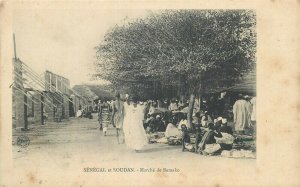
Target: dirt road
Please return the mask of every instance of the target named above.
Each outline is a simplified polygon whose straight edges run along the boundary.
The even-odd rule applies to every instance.
[[[247,178],[241,179],[246,183],[255,180],[255,169],[256,161],[252,159],[237,159],[217,157],[207,157],[192,153],[186,152],[182,152],[180,146],[171,146],[159,144],[148,144],[143,152],[138,153],[126,147],[126,145],[117,143],[116,134],[114,129],[111,126],[108,131],[108,136],[103,136],[103,132],[99,131],[98,124],[96,119],[82,119],[70,119],[70,121],[59,123],[50,123],[43,126],[36,127],[27,132],[13,132],[13,164],[15,169],[12,173],[18,177],[13,182],[17,184],[52,186],[88,186],[98,184],[105,184],[112,183],[122,185],[135,181],[135,184],[146,184],[145,181],[160,185],[170,183],[181,185],[185,184],[187,185],[201,179],[203,185],[213,182],[218,183],[223,180],[223,184],[226,184],[226,180],[232,182],[236,178],[231,178],[224,180],[223,173],[230,172],[234,167],[234,172],[248,172]],[[16,139],[21,135],[26,135],[30,140],[29,146],[24,148],[16,145]],[[64,184],[60,184],[60,180],[65,180]],[[213,174],[215,178],[207,178]]]

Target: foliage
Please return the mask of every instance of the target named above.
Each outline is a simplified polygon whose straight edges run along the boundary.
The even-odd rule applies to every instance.
[[[256,21],[254,12],[243,10],[229,10],[225,11],[217,10],[166,10],[158,13],[154,13],[143,19],[138,19],[122,25],[117,25],[106,33],[104,41],[100,45],[96,47],[97,61],[96,68],[97,72],[96,76],[109,81],[113,84],[116,89],[126,88],[141,94],[147,94],[146,90],[153,90],[154,82],[159,82],[160,85],[171,85],[180,87],[186,93],[194,93],[198,91],[204,92],[230,86],[238,79],[241,74],[254,68],[255,64],[256,37],[255,28]]]

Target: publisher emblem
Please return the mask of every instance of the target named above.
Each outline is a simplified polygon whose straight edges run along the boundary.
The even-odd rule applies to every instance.
[[[17,145],[23,148],[28,147],[30,143],[30,139],[26,136],[24,135],[22,135],[18,137],[17,140]]]

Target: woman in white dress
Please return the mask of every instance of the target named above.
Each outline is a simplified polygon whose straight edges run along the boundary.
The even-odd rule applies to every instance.
[[[145,131],[143,125],[143,124],[145,105],[137,104],[137,99],[133,98],[131,103],[130,104],[126,103],[124,104],[125,114],[124,122],[123,127],[125,138],[125,143],[128,147],[137,151],[142,149],[144,146],[148,144],[148,139]]]

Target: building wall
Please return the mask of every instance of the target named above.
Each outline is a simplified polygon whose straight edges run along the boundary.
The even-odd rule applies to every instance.
[[[42,125],[43,121],[42,120],[42,112],[43,108],[42,107],[43,105],[41,101],[43,100],[43,96],[37,92],[35,92],[34,97],[34,101],[35,101],[33,109],[34,109],[34,124],[37,125]]]
[[[79,106],[83,104],[82,103],[81,99],[77,96],[72,95],[73,104],[75,116],[76,116],[76,112],[79,110]]]
[[[25,114],[24,109],[25,109],[24,100],[24,93],[20,90],[24,90],[23,81],[22,79],[18,78],[18,77],[22,76],[22,66],[20,61],[18,60],[13,59],[13,64],[14,68],[13,75],[14,85],[12,88],[12,114],[13,114],[12,118],[13,124],[13,128],[20,128],[24,127],[25,123],[25,119],[27,119],[27,114]]]
[[[54,92],[56,91],[64,93],[62,94],[70,95],[70,90],[69,92],[70,85],[70,81],[66,78],[56,74],[49,71],[46,71],[45,74],[44,79],[45,77],[45,85],[46,85],[45,89],[46,91],[50,91]],[[51,85],[53,86],[50,86]]]
[[[34,102],[31,100],[33,99],[31,95],[28,95],[27,104],[28,105],[27,108],[28,106],[27,111],[27,116],[29,117],[33,117],[34,115],[34,110],[33,112],[34,108]]]
[[[52,96],[52,93],[48,92],[46,92],[45,91],[44,96],[45,94],[44,101],[47,105],[44,106],[44,114],[46,117],[47,118],[46,121],[50,121],[51,122],[55,121],[54,118],[55,120],[54,115],[54,107],[52,106],[53,104],[53,100],[54,100]]]
[[[64,99],[64,119],[69,119],[69,100],[67,98],[69,97],[65,96]]]
[[[13,123],[13,128],[20,128],[24,127],[25,123],[25,117],[26,117],[24,113],[24,94],[20,91],[14,88],[13,89],[13,98],[12,96],[13,102],[12,101],[13,106],[12,111],[13,117],[12,115]]]

